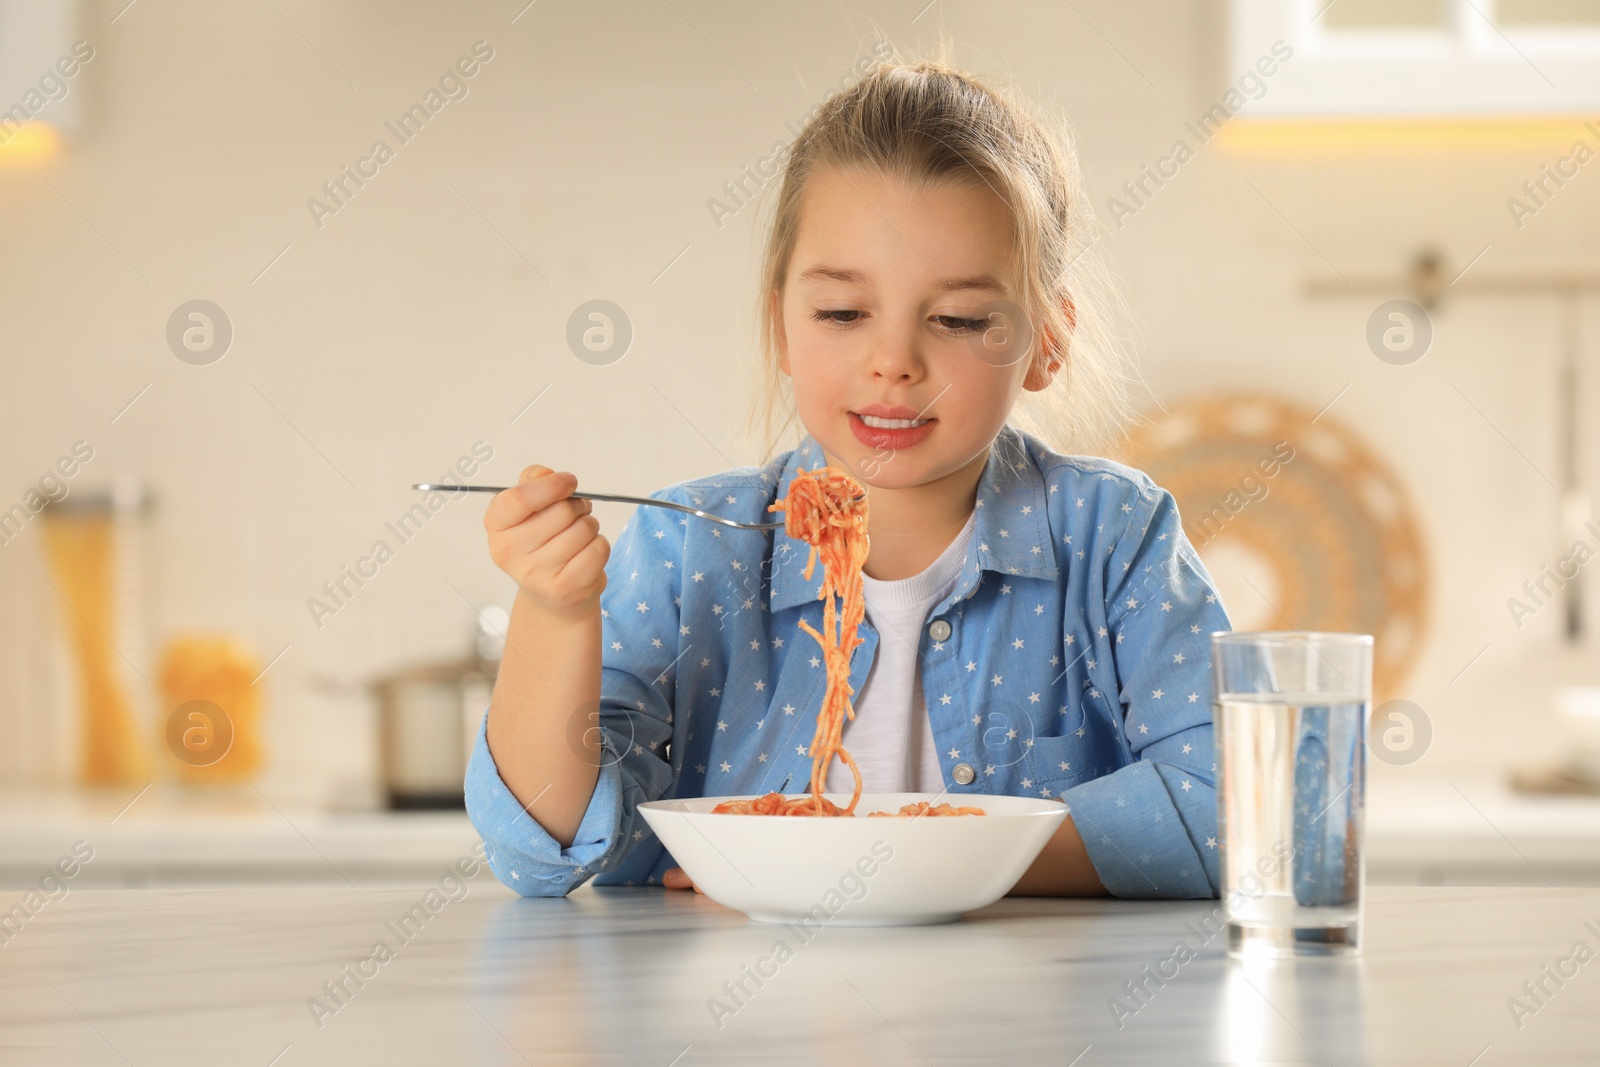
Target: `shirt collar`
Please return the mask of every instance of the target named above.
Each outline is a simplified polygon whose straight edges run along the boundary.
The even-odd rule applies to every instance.
[[[985,569],[1002,574],[1058,581],[1059,573],[1048,520],[1048,491],[1029,438],[1006,423],[993,443],[977,488],[975,524],[954,598],[964,599]],[[770,606],[773,613],[818,599],[822,581],[820,559],[808,581],[803,575],[811,547],[781,529],[774,531]],[[792,481],[801,469],[810,470],[827,465],[820,444],[808,434],[783,460],[775,499],[786,499]],[[785,513],[774,512],[774,520]]]

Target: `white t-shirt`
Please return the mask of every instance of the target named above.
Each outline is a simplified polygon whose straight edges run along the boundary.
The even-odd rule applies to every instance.
[[[866,614],[879,636],[873,664],[861,689],[854,699],[855,719],[846,721],[841,740],[861,770],[864,792],[940,792],[945,786],[922,689],[918,647],[929,610],[951,592],[958,579],[975,524],[975,510],[953,542],[923,572],[905,579],[884,581],[863,575]],[[837,760],[830,765],[826,782],[827,791],[850,793],[854,786],[850,769]]]

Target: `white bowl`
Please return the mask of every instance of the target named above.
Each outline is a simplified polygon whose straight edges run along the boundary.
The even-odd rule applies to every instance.
[[[1000,898],[1020,879],[1069,811],[1061,801],[1008,796],[939,795],[924,793],[863,793],[853,818],[711,814],[711,809],[724,801],[749,797],[711,797],[642,802],[638,808],[670,854],[707,896],[760,922],[802,924],[810,930],[826,925],[871,926],[948,922]],[[983,808],[985,816],[869,818],[867,812],[891,811],[920,800]],[[827,798],[842,807],[849,802],[849,794],[827,793]]]

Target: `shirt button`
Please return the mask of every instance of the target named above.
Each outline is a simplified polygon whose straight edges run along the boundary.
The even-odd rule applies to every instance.
[[[954,767],[952,772],[955,782],[960,785],[968,785],[975,779],[975,771],[969,764],[961,763]]]
[[[929,635],[935,641],[941,642],[947,640],[950,636],[952,631],[949,623],[946,620],[940,619],[933,622],[929,628]]]

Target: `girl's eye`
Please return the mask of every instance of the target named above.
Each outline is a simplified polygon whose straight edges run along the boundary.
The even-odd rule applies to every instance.
[[[988,319],[968,319],[947,315],[934,316],[941,326],[950,332],[959,333],[983,332],[989,327]]]
[[[838,324],[846,324],[856,321],[861,313],[855,310],[840,310],[818,309],[813,312],[812,318],[817,321]]]

